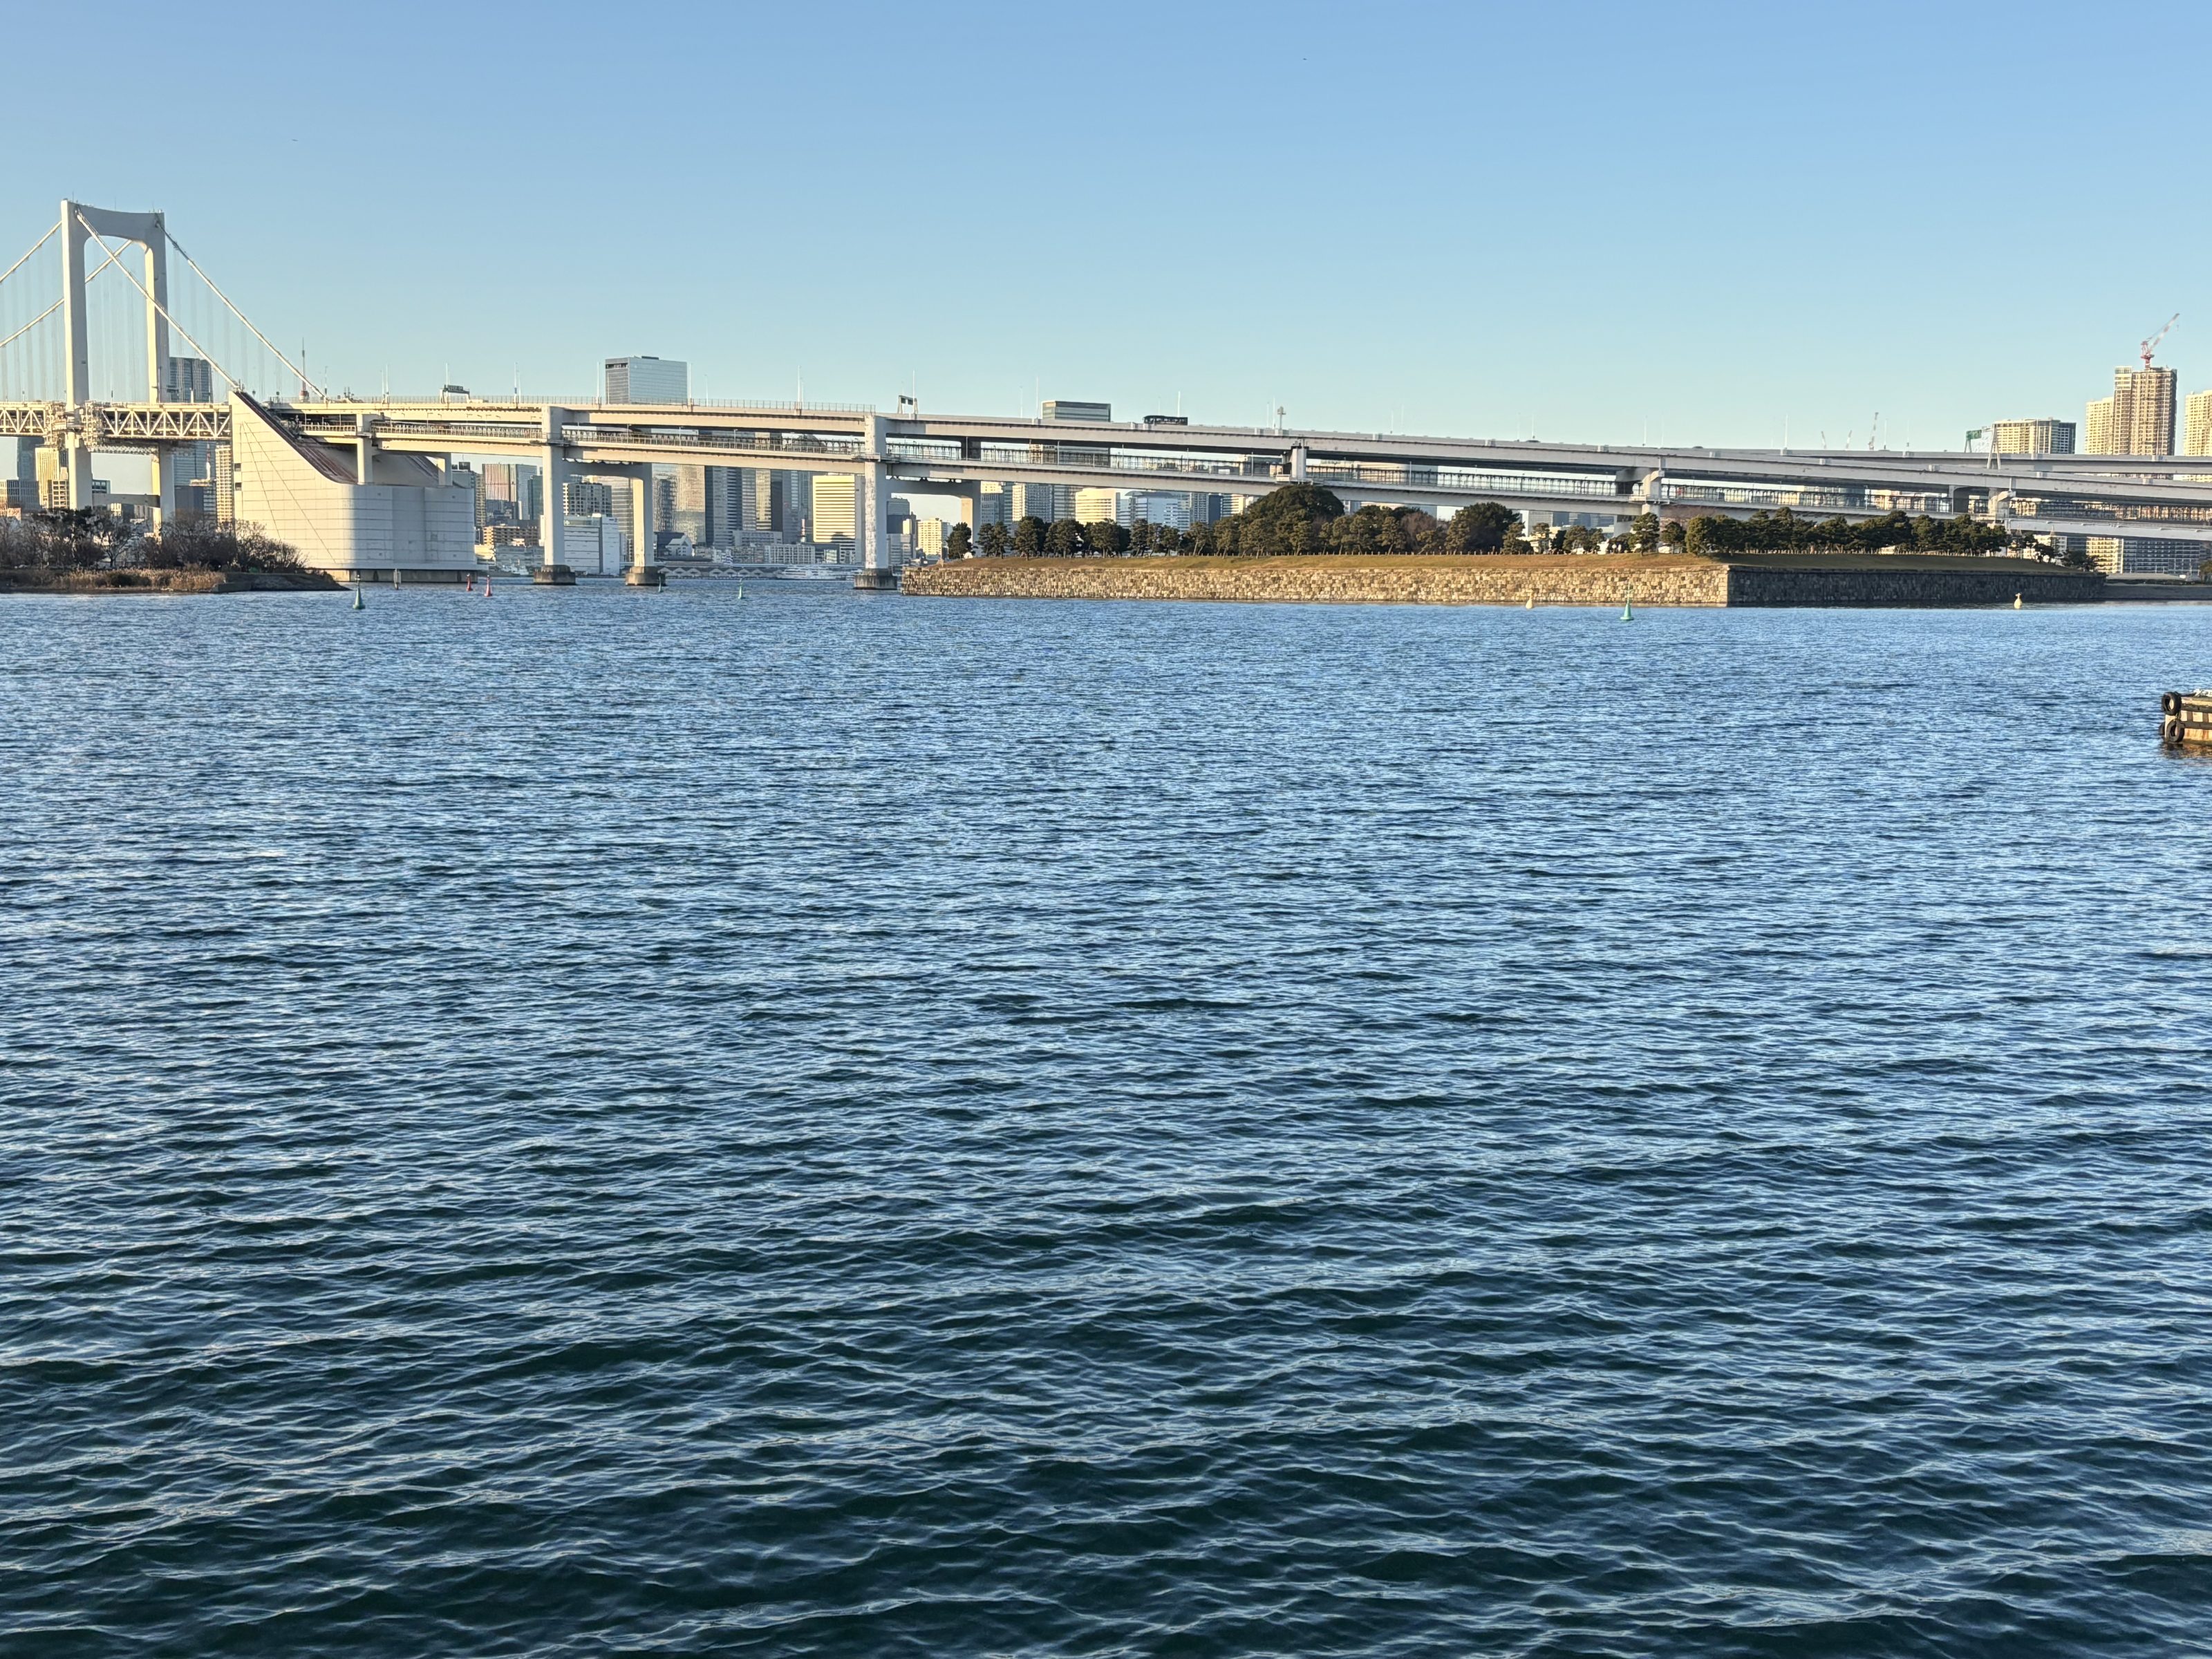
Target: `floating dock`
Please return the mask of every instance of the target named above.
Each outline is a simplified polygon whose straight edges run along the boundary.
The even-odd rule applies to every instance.
[[[2191,692],[2168,691],[2161,695],[2161,741],[2171,749],[2212,749],[2212,691],[2199,690]]]

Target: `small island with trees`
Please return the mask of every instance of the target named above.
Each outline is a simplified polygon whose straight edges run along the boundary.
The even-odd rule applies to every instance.
[[[306,567],[294,550],[252,526],[181,523],[149,533],[99,510],[52,510],[0,519],[0,593],[206,593],[252,590],[337,590],[343,585],[329,574]]]
[[[1417,507],[1368,505],[1350,512],[1330,489],[1298,482],[1254,501],[1241,514],[1188,528],[1033,518],[951,532],[941,562],[907,570],[905,591],[925,595],[1187,598],[1543,605],[1947,605],[2096,599],[2103,580],[2081,560],[2053,560],[2027,538],[1981,520],[1890,514],[1862,520],[1802,519],[1786,508],[1737,520],[1717,516],[1663,520],[1650,510],[1608,532],[1585,526],[1528,530],[1519,514],[1498,502],[1474,502],[1443,520]]]

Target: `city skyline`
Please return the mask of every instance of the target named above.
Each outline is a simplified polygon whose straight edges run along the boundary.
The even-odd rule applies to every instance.
[[[2121,258],[2028,258],[1996,144],[2022,88],[2136,72],[2144,39],[2181,58],[2212,32],[2188,11],[2149,8],[2123,30],[2044,9],[1803,19],[1715,8],[1654,22],[1629,9],[1589,6],[1544,17],[1385,9],[1352,40],[1319,8],[1133,12],[1112,42],[1082,42],[1060,18],[988,7],[925,21],[864,6],[826,80],[808,68],[823,46],[808,19],[771,12],[664,9],[623,31],[556,6],[520,31],[503,12],[440,11],[441,52],[425,59],[404,26],[363,41],[337,22],[246,8],[215,32],[161,30],[167,85],[206,86],[212,152],[155,143],[166,114],[125,105],[93,127],[71,120],[59,85],[24,89],[28,121],[78,135],[50,169],[15,170],[0,207],[34,225],[58,193],[166,209],[224,269],[252,274],[242,300],[340,385],[584,390],[609,356],[651,352],[690,362],[695,395],[890,403],[913,389],[927,407],[1011,413],[1055,394],[1259,425],[1281,404],[1298,426],[1724,444],[1865,444],[1879,410],[1883,442],[1948,448],[1991,420],[2074,413],[2166,314],[2183,313],[2159,358],[2188,389],[2212,380],[2212,313],[2197,303],[2205,238],[2165,167],[2116,168],[2102,156],[2174,153],[2182,122],[2160,100],[2124,103],[2101,116],[2100,141],[2039,154],[2033,191],[2086,196],[2109,221],[2141,228]],[[651,88],[651,143],[562,146],[556,168],[570,215],[534,213],[516,110],[586,112],[607,81]],[[386,165],[354,176],[332,167],[301,101],[370,120]],[[32,56],[81,50],[61,20],[27,16],[17,32]],[[732,61],[747,65],[738,84],[690,77]]]

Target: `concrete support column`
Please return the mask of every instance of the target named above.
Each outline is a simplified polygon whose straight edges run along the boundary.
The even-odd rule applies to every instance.
[[[152,492],[155,499],[154,527],[157,533],[164,532],[175,521],[175,455],[167,448],[156,448],[151,454]]]
[[[1304,446],[1299,445],[1291,449],[1290,456],[1290,476],[1293,480],[1303,481],[1307,478],[1307,451]]]
[[[872,415],[866,418],[855,477],[855,542],[861,568],[854,581],[857,586],[873,588],[895,586],[896,577],[885,533],[889,501],[885,417]]]
[[[631,522],[635,544],[625,580],[634,586],[657,585],[659,574],[655,566],[655,538],[653,470],[650,465],[642,465],[627,469],[631,500]]]
[[[886,471],[879,463],[867,464],[855,477],[856,548],[863,568],[871,570],[888,569],[891,565],[886,526],[888,500]]]
[[[143,245],[148,359],[149,402],[163,403],[170,348],[168,325],[165,313],[168,301],[166,254],[167,240],[163,215],[155,212]]]
[[[89,356],[86,286],[86,243],[89,234],[78,214],[77,204],[65,198],[60,204],[63,264],[65,373],[65,402],[74,409],[89,401]]]
[[[371,417],[364,414],[357,414],[355,418],[356,455],[356,483],[366,486],[374,482],[374,443]]]
[[[538,580],[549,583],[573,580],[562,556],[564,549],[565,490],[571,476],[562,434],[569,411],[558,406],[547,408],[544,434],[544,444],[541,462],[544,472],[541,511],[541,538],[544,566]]]
[[[93,451],[73,436],[65,440],[61,447],[61,457],[65,468],[66,505],[72,511],[84,510],[94,506],[93,479]]]

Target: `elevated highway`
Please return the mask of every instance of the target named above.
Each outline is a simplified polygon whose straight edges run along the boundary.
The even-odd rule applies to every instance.
[[[949,495],[973,503],[981,483],[1033,483],[1254,497],[1301,480],[1324,485],[1350,503],[1415,503],[1447,514],[1474,501],[1608,526],[1648,510],[1674,519],[1790,510],[1802,517],[1862,519],[1899,511],[1942,518],[1971,516],[2033,532],[2212,541],[2212,457],[1988,456],[1945,452],[1798,451],[1449,438],[1410,434],[1137,422],[1085,422],[774,404],[648,404],[447,398],[277,401],[265,408],[307,443],[358,456],[359,477],[370,478],[378,451],[431,458],[506,455],[544,467],[550,504],[570,477],[606,476],[641,480],[653,464],[689,464],[854,476],[861,505],[859,556],[870,569],[888,565],[882,530],[891,492]],[[107,451],[146,451],[229,439],[232,410],[227,404],[0,402],[0,433]],[[550,562],[560,562],[561,514],[549,510],[541,533]]]

